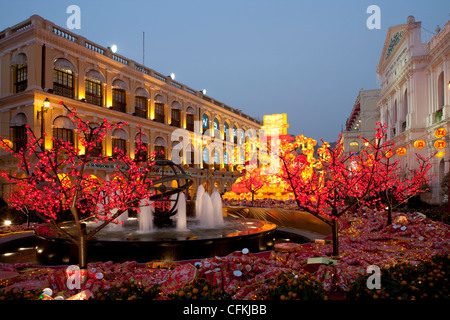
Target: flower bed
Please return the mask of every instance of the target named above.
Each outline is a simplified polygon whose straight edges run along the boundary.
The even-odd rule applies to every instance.
[[[385,226],[385,213],[372,210],[361,211],[346,216],[346,229],[340,230],[339,238],[341,255],[331,260],[311,261],[315,257],[328,257],[332,252],[332,243],[310,243],[284,250],[282,246],[273,251],[255,254],[243,250],[225,256],[180,263],[156,263],[138,264],[132,261],[123,263],[101,262],[88,264],[88,280],[78,289],[68,290],[65,267],[34,267],[30,264],[0,264],[0,299],[30,299],[51,298],[42,294],[44,287],[52,290],[52,298],[60,297],[67,300],[82,291],[85,295],[80,298],[99,299],[193,299],[217,300],[236,299],[240,300],[261,299],[287,300],[296,299],[400,299],[449,298],[448,285],[450,263],[448,226],[414,213],[394,213],[392,226]],[[367,269],[371,264],[381,268],[381,289],[367,289],[366,282],[368,276]]]

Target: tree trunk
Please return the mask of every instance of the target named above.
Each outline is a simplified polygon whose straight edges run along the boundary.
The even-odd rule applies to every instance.
[[[254,201],[254,196],[255,192],[252,192],[252,201]]]
[[[332,229],[333,247],[333,256],[336,257],[339,255],[339,248],[338,229],[338,222],[336,219],[332,219]]]
[[[79,265],[80,269],[87,269],[87,240],[86,225],[85,223],[81,223],[81,232],[80,234],[78,247],[79,253]]]
[[[391,205],[388,205],[388,216],[387,225],[391,225],[392,223],[392,209]]]

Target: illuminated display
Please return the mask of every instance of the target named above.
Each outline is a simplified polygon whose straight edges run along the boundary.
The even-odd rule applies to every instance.
[[[445,128],[440,128],[436,129],[434,133],[435,137],[439,139],[445,136],[447,132]]]
[[[446,146],[446,142],[443,140],[437,140],[436,142],[435,140],[434,146],[435,148],[440,150],[445,148]]]

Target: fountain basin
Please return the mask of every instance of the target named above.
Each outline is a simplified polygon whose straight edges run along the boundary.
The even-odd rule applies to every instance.
[[[270,222],[250,219],[234,218],[225,218],[222,226],[215,228],[206,228],[199,225],[198,220],[188,218],[186,231],[169,228],[155,229],[148,232],[139,231],[138,220],[129,219],[119,230],[102,230],[93,239],[88,241],[87,247],[88,262],[105,261],[123,262],[128,260],[132,260],[142,263],[152,261],[178,261],[226,255],[234,251],[247,248],[252,252],[258,252],[273,249],[275,238],[276,225]],[[40,264],[75,264],[78,260],[78,248],[67,239],[37,235],[36,239],[37,245],[37,259]],[[72,223],[68,223],[64,226],[68,232],[76,226]],[[87,222],[88,231],[96,225],[92,222]]]

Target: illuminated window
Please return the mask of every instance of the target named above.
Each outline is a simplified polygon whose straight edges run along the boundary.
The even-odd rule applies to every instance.
[[[118,111],[122,112],[126,112],[126,91],[123,89],[118,89],[114,88],[113,90],[112,88],[112,109]]]
[[[349,147],[349,151],[352,152],[359,152],[359,143],[355,141],[351,141],[353,142],[350,142]]]
[[[15,85],[16,93],[18,93],[24,91],[27,87],[27,65],[18,65],[16,66],[15,79]]]
[[[181,111],[178,109],[172,109],[171,112],[171,125],[177,127],[181,127]]]
[[[155,102],[154,113],[154,120],[158,122],[163,123],[165,122],[165,104],[160,102]]]
[[[73,75],[71,70],[59,69],[55,68],[53,72],[53,92],[54,94],[70,98],[73,98],[74,96]]]
[[[87,79],[85,82],[85,98],[87,103],[93,104],[99,106],[103,105],[102,104],[102,85],[100,81],[99,80],[91,79]]]
[[[207,114],[203,114],[202,121],[203,133],[207,130],[209,129],[209,118]]]
[[[142,96],[135,96],[135,115],[142,118],[147,118],[148,107],[147,98]]]

